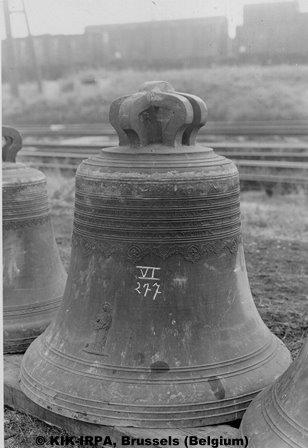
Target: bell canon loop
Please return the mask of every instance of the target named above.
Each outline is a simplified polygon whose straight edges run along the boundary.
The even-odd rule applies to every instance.
[[[242,434],[246,435],[249,440],[249,448],[308,448],[308,338],[307,338],[298,357],[287,370],[271,387],[267,388],[252,402],[244,416],[240,429]]]
[[[102,149],[99,154],[82,162],[77,171],[73,236],[70,268],[62,307],[52,324],[30,347],[24,357],[21,370],[21,386],[26,395],[40,405],[60,414],[96,424],[155,428],[200,426],[232,421],[241,417],[254,396],[284,372],[290,363],[290,355],[283,343],[272,334],[260,318],[251,295],[246,270],[241,237],[238,170],[231,161],[214,153],[212,149],[196,143],[197,130],[206,123],[207,111],[204,103],[199,97],[175,91],[167,82],[151,82],[142,86],[139,92],[113,101],[110,110],[110,121],[119,136],[119,146]]]
[[[4,353],[13,353],[24,352],[31,342],[44,331],[59,307],[64,290],[66,279],[66,273],[60,259],[51,224],[46,185],[46,179],[43,173],[37,170],[15,162],[16,155],[22,146],[22,140],[20,135],[14,128],[3,126],[2,131],[3,145],[2,149],[3,221],[3,295]]]

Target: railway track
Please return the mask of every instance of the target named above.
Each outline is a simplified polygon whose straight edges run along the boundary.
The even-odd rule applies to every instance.
[[[281,152],[265,152],[252,154],[248,151],[230,151],[216,150],[221,154],[227,156],[233,160],[239,169],[241,180],[248,182],[275,183],[300,184],[308,185],[308,151],[294,153],[290,152],[285,153]],[[35,148],[32,144],[20,151],[20,156],[34,167],[49,169],[71,170],[75,171],[78,165],[81,161],[98,152],[102,147],[111,145],[89,145],[86,147],[69,144],[56,146],[56,144],[36,145],[40,148]]]
[[[236,163],[239,169],[240,176],[240,180],[250,183],[259,183],[268,185],[272,186],[276,184],[284,184],[297,185],[308,186],[308,178],[306,173],[303,175],[293,174],[295,173],[287,174],[277,174],[250,172],[242,172],[240,164]],[[51,169],[52,170],[71,171],[75,172],[79,164],[60,163],[29,162],[29,165],[36,168],[47,170]],[[288,169],[292,171],[292,166],[288,166]]]
[[[300,121],[280,121],[276,122],[264,121],[247,121],[239,123],[219,122],[213,122],[209,121],[199,132],[200,135],[216,135],[237,136],[241,135],[246,136],[308,136],[308,120]],[[46,137],[73,136],[97,136],[116,135],[114,130],[110,125],[98,123],[83,124],[51,125],[20,125],[16,124],[16,128],[21,132],[23,136],[42,136]]]
[[[264,144],[259,146],[255,144],[246,144],[214,143],[212,142],[207,144],[221,155],[235,159],[280,160],[308,162],[308,144],[284,145],[276,145],[277,150],[271,150],[269,144]],[[50,143],[25,143],[23,153],[33,157],[49,157],[72,158],[83,159],[91,155],[98,153],[100,149],[117,145],[112,141],[108,143],[85,145],[68,143],[64,144]]]
[[[217,123],[212,123],[207,124],[199,134],[198,141],[211,147],[218,153],[232,159],[238,165],[241,180],[248,182],[299,184],[308,185],[308,137],[308,122],[281,122],[277,123],[263,122],[247,122],[239,124]],[[89,125],[79,124],[80,125],[24,126],[17,126],[23,135],[24,141],[23,149],[20,153],[20,158],[27,161],[30,165],[45,169],[75,170],[81,161],[98,152],[102,148],[118,145],[115,133],[111,126],[94,124]],[[247,141],[221,141],[217,142],[209,141],[209,135],[222,136],[244,136]],[[249,140],[248,137],[265,136],[272,139],[265,141]],[[281,137],[291,136],[302,137],[296,141],[285,141]],[[274,136],[279,137],[279,141],[273,140]]]

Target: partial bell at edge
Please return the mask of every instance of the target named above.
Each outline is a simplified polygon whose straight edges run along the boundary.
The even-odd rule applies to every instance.
[[[60,259],[52,227],[46,187],[46,179],[43,173],[20,163],[15,163],[16,154],[21,149],[22,143],[20,134],[12,127],[2,126],[2,136],[5,142],[2,149],[3,227],[3,293],[4,353],[17,353],[24,352],[31,342],[44,331],[56,313],[62,299],[67,276]]]

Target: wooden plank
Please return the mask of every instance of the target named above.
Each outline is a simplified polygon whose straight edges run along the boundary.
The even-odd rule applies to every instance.
[[[4,404],[8,407],[30,415],[50,425],[65,430],[70,436],[99,436],[104,437],[109,436],[118,446],[122,446],[122,437],[125,436],[137,438],[142,438],[159,439],[171,437],[180,439],[180,447],[184,447],[184,440],[187,435],[193,435],[204,438],[209,436],[212,438],[219,438],[220,436],[234,438],[239,437],[239,433],[237,428],[227,425],[223,425],[193,428],[148,429],[138,428],[105,426],[87,423],[59,415],[37,405],[25,396],[20,388],[19,381],[19,373],[22,355],[4,355]],[[149,446],[158,446],[155,444],[150,444]]]

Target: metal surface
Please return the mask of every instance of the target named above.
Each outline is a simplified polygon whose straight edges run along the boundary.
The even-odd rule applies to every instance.
[[[274,385],[268,388],[255,399],[245,414],[241,426],[241,432],[249,437],[249,448],[308,448],[308,338],[305,343],[298,357],[283,375],[276,381]]]
[[[120,135],[120,146],[101,149],[100,153],[81,163],[77,171],[74,224],[70,270],[62,307],[52,325],[31,346],[24,357],[21,370],[21,386],[24,393],[39,405],[66,416],[98,424],[143,427],[178,427],[199,426],[227,422],[240,418],[254,396],[279,376],[290,364],[290,355],[284,344],[272,334],[260,318],[251,296],[246,270],[241,237],[239,201],[239,182],[237,169],[231,161],[215,154],[213,150],[195,143],[198,128],[205,123],[206,111],[204,103],[197,97],[176,92],[166,83],[148,83],[136,94],[116,100],[111,104],[110,121]]]
[[[2,149],[3,169],[2,174],[3,196],[3,302],[4,324],[4,353],[22,353],[36,337],[43,332],[56,312],[61,300],[66,280],[66,274],[61,262],[59,256],[51,225],[46,186],[46,179],[43,173],[15,162],[15,157],[22,144],[21,137],[15,129],[8,127],[2,127],[2,133],[5,143]]]

